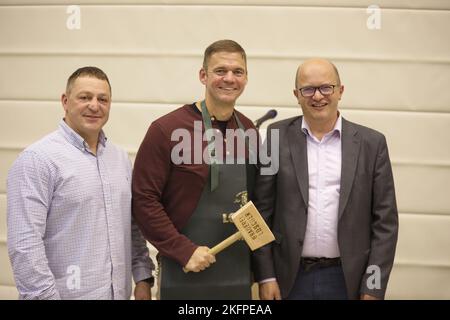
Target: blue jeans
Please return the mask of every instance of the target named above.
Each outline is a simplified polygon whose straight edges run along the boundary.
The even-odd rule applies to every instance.
[[[300,265],[294,285],[287,299],[288,300],[348,300],[347,295],[345,281],[342,266],[333,266],[314,269],[307,271],[305,271]]]

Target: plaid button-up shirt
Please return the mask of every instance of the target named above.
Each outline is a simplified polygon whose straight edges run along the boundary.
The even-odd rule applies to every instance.
[[[107,141],[101,131],[96,156],[91,152],[87,143],[62,120],[57,130],[27,148],[22,152],[9,171],[7,183],[7,203],[8,249],[17,287],[22,299],[127,299],[131,297],[132,273],[136,282],[150,277],[153,266],[145,242],[131,217],[131,164],[126,153]]]

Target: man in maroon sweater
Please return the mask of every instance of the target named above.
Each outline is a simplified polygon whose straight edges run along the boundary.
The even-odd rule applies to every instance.
[[[236,231],[226,216],[240,208],[250,196],[255,169],[255,147],[258,141],[256,129],[249,119],[234,109],[237,98],[241,95],[247,83],[247,67],[245,50],[233,40],[220,40],[210,45],[205,51],[203,65],[199,73],[199,79],[205,87],[205,99],[182,107],[154,121],[150,126],[137,154],[134,166],[133,181],[133,214],[146,239],[157,248],[160,271],[160,299],[251,299],[250,253],[244,241],[240,241],[219,254],[217,258],[208,252],[210,248]],[[248,138],[247,143],[242,143],[244,135]]]

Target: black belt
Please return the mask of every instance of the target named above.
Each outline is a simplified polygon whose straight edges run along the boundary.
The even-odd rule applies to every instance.
[[[300,265],[302,266],[305,271],[309,271],[315,269],[341,265],[341,261],[340,257],[335,258],[315,257],[302,257],[300,261]]]

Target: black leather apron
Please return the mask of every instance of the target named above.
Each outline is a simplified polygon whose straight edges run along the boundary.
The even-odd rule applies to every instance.
[[[250,262],[250,251],[244,240],[240,240],[220,253],[216,257],[216,262],[203,271],[197,273],[191,272],[185,273],[180,265],[171,259],[160,256],[160,299],[251,299],[251,286],[252,282]],[[224,217],[237,210],[245,203],[247,196],[247,175],[246,164],[215,164],[215,173],[219,183],[214,183],[211,166],[209,176],[203,189],[201,197],[195,210],[188,222],[181,232],[198,245],[204,245],[211,248],[237,231],[232,221],[224,223]],[[236,115],[236,121],[241,129],[244,129]],[[205,128],[209,125],[204,120]],[[213,189],[211,183],[212,179],[214,184]],[[208,119],[210,115],[206,112]]]

